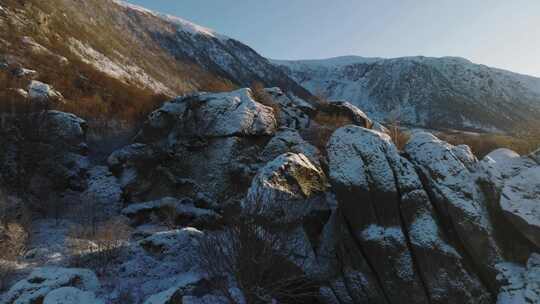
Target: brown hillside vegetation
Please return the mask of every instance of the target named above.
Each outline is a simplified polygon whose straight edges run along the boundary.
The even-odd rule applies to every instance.
[[[50,84],[65,97],[67,103],[54,107],[76,114],[91,121],[104,121],[114,119],[132,123],[172,96],[198,90],[204,90],[213,92],[230,90],[235,87],[228,81],[215,76],[192,63],[178,60],[158,49],[148,51],[145,47],[152,44],[145,44],[149,34],[129,32],[130,16],[119,14],[118,9],[108,1],[97,0],[81,1],[60,0],[42,1],[26,1],[4,0],[2,6],[8,8],[7,12],[0,12],[0,23],[5,30],[0,31],[0,62],[9,65],[0,70],[0,97],[3,104],[10,102],[9,88],[25,88],[31,79],[14,76],[16,69],[25,68],[35,70],[39,74],[31,78]],[[90,45],[113,62],[121,66],[136,66],[149,80],[145,82],[136,80],[143,77],[126,79],[115,77],[98,69],[95,65],[86,63],[80,55],[73,51],[72,38],[86,45]],[[31,44],[37,43],[37,47]]]

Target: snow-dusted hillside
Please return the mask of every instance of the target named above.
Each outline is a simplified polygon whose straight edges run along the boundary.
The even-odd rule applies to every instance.
[[[540,112],[540,79],[472,63],[466,59],[453,57],[434,58],[424,57],[409,57],[389,59],[348,56],[321,60],[283,61],[276,60],[272,62],[279,66],[298,82],[314,94],[323,95],[332,100],[348,100],[364,110],[373,117],[380,120],[398,118],[405,123],[427,127],[466,128],[494,131],[500,130],[509,131],[522,122],[535,119]]]

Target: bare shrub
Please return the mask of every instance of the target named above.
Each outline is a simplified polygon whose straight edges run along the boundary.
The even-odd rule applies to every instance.
[[[309,279],[298,266],[292,262],[293,253],[290,247],[290,240],[285,231],[277,231],[257,222],[252,218],[241,217],[228,225],[224,231],[209,235],[201,242],[200,255],[200,262],[203,268],[211,277],[223,279],[213,281],[214,287],[234,303],[235,296],[231,294],[228,288],[228,280],[232,279],[243,293],[248,303],[272,303],[275,299],[280,303],[316,303],[319,285],[314,281]]]
[[[332,125],[323,125],[316,123],[312,123],[310,127],[299,131],[302,137],[306,141],[319,149],[322,153],[326,153],[326,146],[330,138],[337,128]]]
[[[96,226],[75,225],[71,230],[69,234],[71,238],[70,248],[73,257],[72,261],[72,265],[79,267],[87,267],[95,270],[99,273],[104,273],[110,264],[118,257],[129,238],[131,233],[131,227],[127,224],[125,219],[119,217],[103,222],[97,223]]]
[[[280,105],[274,100],[270,94],[266,92],[263,84],[259,82],[254,82],[251,87],[252,94],[254,99],[258,102],[273,109],[274,115],[277,121],[279,121],[281,110]]]
[[[7,198],[0,190],[0,260],[5,260],[14,261],[26,251],[29,234],[31,227],[31,215],[29,211],[20,201]]]

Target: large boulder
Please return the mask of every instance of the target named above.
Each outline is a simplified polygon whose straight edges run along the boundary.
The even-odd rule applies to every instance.
[[[432,207],[431,202],[412,164],[400,155],[388,136],[383,133],[355,126],[347,126],[335,131],[328,145],[330,177],[335,190],[343,218],[350,230],[342,229],[342,233],[357,241],[357,245],[381,283],[381,288],[390,302],[397,303],[407,295],[410,303],[445,303],[449,301],[463,303],[490,303],[489,295],[478,278],[469,271],[462,257],[446,238],[439,226],[437,215]],[[382,255],[389,259],[378,259]],[[456,282],[464,283],[457,286]]]
[[[253,98],[250,89],[243,89],[232,92],[214,94],[206,93],[198,93],[179,98],[164,105],[150,115],[140,136],[146,140],[154,141],[153,135],[168,133],[175,137],[200,137],[205,138],[216,137],[239,136],[272,135],[275,131],[277,124],[272,109],[256,102]]]
[[[313,164],[318,165],[322,162],[323,158],[319,150],[314,146],[304,140],[296,130],[287,128],[281,128],[276,134],[268,143],[260,154],[260,159],[266,163],[271,161],[280,155],[288,152],[302,154],[309,158],[309,159]]]
[[[269,88],[264,91],[271,96],[270,97],[279,107],[279,112],[276,116],[279,126],[286,127],[293,129],[303,129],[309,127],[311,121],[311,117],[315,112],[316,110],[314,106],[300,98],[289,93],[285,93],[279,88]]]
[[[227,93],[214,94],[200,93],[181,97],[164,105],[149,116],[141,132],[136,138],[137,143],[114,153],[109,159],[109,163],[116,175],[119,176],[126,192],[137,200],[142,201],[167,196],[192,196],[177,190],[179,183],[184,183],[188,179],[192,180],[190,193],[205,191],[210,201],[227,201],[237,199],[233,196],[241,196],[247,188],[251,179],[259,169],[257,155],[276,130],[277,125],[272,109],[254,101],[250,89],[243,89]]]
[[[524,170],[519,174],[506,181],[501,194],[500,205],[506,218],[530,241],[540,248],[540,166]]]
[[[40,81],[32,80],[28,86],[27,90],[29,95],[30,100],[41,103],[56,102],[63,101],[63,97],[61,93],[54,89],[49,85]]]
[[[454,232],[455,243],[464,248],[471,261],[479,271],[479,276],[489,284],[490,290],[494,292],[498,289],[496,264],[503,262],[502,253],[494,237],[494,228],[487,208],[488,204],[477,186],[475,176],[469,164],[463,160],[462,150],[456,151],[456,147],[441,141],[431,134],[426,132],[415,132],[405,148],[405,152],[421,174],[433,203],[439,214],[439,218],[445,230]]]
[[[95,274],[91,271],[86,269],[64,268],[47,267],[38,269],[34,271],[25,279],[17,283],[4,295],[2,303],[11,304],[30,304],[39,303],[45,299],[51,292],[62,287],[74,287],[84,291],[97,292],[100,287],[99,282]],[[52,303],[73,303],[71,302],[49,302]]]

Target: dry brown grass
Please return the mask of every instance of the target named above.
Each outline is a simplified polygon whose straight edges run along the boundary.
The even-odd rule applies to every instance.
[[[75,225],[71,228],[69,235],[71,239],[70,244],[70,248],[72,256],[71,264],[76,267],[84,267],[91,268],[101,275],[105,272],[113,261],[117,258],[131,234],[132,229],[124,218],[117,217],[94,225],[86,223]]]
[[[540,147],[540,138],[531,137],[527,138],[515,136],[494,134],[471,134],[458,132],[450,133],[446,133],[440,132],[435,135],[442,140],[454,145],[459,145],[463,144],[468,145],[476,156],[481,159],[482,158],[494,150],[501,148],[507,148],[516,152],[521,155],[525,155],[534,151]]]
[[[256,101],[260,103],[273,109],[274,117],[275,117],[277,121],[279,121],[281,110],[280,105],[274,100],[270,94],[265,91],[265,88],[263,84],[259,82],[254,82],[251,87],[252,95],[255,100]]]

